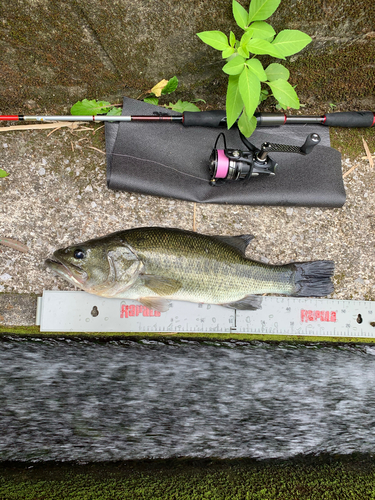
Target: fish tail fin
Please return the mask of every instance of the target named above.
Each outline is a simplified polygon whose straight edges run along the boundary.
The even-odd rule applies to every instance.
[[[331,280],[334,272],[334,262],[327,260],[321,260],[319,261],[293,263],[294,269],[294,273],[295,291],[292,295],[296,296],[317,297],[328,295],[334,291],[334,286]]]

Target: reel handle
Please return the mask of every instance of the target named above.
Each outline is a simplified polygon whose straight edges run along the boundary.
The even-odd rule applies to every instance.
[[[302,154],[306,155],[310,153],[315,146],[320,143],[321,139],[319,135],[316,133],[310,133],[312,134],[308,135],[306,139],[304,144],[302,145],[300,149]]]
[[[268,153],[277,152],[294,153],[299,154],[306,155],[311,153],[313,149],[321,140],[320,136],[316,133],[310,133],[307,137],[304,143],[301,147],[289,145],[266,142],[262,144],[261,149],[257,152],[256,156],[257,160],[262,162],[267,160]]]

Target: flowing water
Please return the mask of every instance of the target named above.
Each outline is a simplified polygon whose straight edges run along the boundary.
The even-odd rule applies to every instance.
[[[100,461],[182,456],[232,458],[236,457],[273,458],[287,458],[302,454],[321,453],[345,454],[375,452],[375,347],[366,345],[348,346],[321,345],[299,346],[275,344],[236,342],[154,341],[113,341],[2,339],[0,343],[0,460],[64,460]]]

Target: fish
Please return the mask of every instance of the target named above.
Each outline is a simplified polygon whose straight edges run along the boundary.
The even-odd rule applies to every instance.
[[[172,300],[212,304],[243,310],[255,310],[261,308],[262,295],[269,294],[315,297],[326,296],[333,292],[332,278],[335,264],[329,260],[320,260],[308,262],[293,262],[281,265],[271,265],[246,258],[245,251],[254,237],[248,234],[236,236],[212,236],[175,228],[155,227],[140,227],[120,231],[57,250],[45,262],[45,266],[72,284],[87,292],[98,296],[136,300],[145,306],[161,312],[167,311]]]

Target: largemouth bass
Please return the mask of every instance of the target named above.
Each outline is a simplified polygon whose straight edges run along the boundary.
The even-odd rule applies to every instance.
[[[179,229],[156,227],[146,227],[122,231],[55,251],[52,258],[46,260],[46,265],[69,282],[90,293],[105,297],[134,299],[149,307],[161,311],[167,311],[170,300],[178,300],[214,304],[240,309],[256,309],[261,307],[261,294],[267,293],[300,296],[326,296],[334,290],[331,278],[334,268],[333,261],[320,261],[293,263],[282,265],[270,265],[245,258],[245,251],[253,235],[229,236],[209,236]]]

